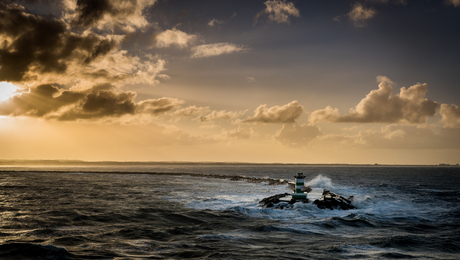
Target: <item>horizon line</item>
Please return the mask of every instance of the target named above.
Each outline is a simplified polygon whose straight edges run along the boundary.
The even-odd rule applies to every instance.
[[[98,161],[91,161],[72,159],[0,159],[0,165],[18,165],[23,164],[28,165],[32,165],[36,164],[41,165],[109,165],[120,165],[124,164],[129,165],[185,165],[189,164],[198,165],[316,165],[335,166],[339,165],[354,166],[459,166],[459,164],[440,163],[438,164],[405,164],[373,163],[310,163],[290,162],[286,163],[278,162],[269,163],[257,162],[243,162],[233,161],[229,162],[217,161],[112,161],[108,160]]]

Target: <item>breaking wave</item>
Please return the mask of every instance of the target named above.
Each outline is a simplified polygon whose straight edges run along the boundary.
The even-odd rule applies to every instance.
[[[324,176],[320,174],[311,180],[305,183],[306,186],[313,188],[320,188],[329,189],[333,189],[334,187],[330,178]]]

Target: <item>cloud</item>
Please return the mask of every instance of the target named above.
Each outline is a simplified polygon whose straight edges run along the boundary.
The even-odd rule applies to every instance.
[[[235,119],[243,115],[246,111],[227,111],[223,110],[217,111],[219,110],[214,110],[209,113],[203,116],[200,116],[200,120],[203,122],[215,121],[220,120],[226,120]]]
[[[267,105],[260,105],[255,111],[255,115],[246,119],[242,122],[249,123],[294,123],[296,119],[297,119],[303,114],[304,110],[303,106],[299,105],[297,101],[293,101],[283,106],[274,106],[267,109]]]
[[[460,130],[458,129],[444,128],[440,130],[439,134],[435,134],[432,130],[425,128],[420,128],[416,126],[407,125],[403,126],[399,125],[389,125],[376,130],[368,129],[370,130],[360,131],[358,135],[352,136],[348,136],[348,141],[353,143],[348,143],[347,146],[362,146],[374,149],[378,148],[383,149],[460,149]]]
[[[356,3],[353,7],[353,8],[348,14],[348,18],[352,21],[353,21],[355,27],[364,27],[366,23],[365,24],[366,20],[370,19],[375,16],[377,12],[374,9],[370,8],[366,8],[360,3]]]
[[[194,118],[202,122],[212,122],[222,120],[228,120],[235,119],[241,116],[246,113],[246,110],[242,111],[236,111],[216,110],[212,110],[208,107],[189,106],[184,108],[175,110],[172,114],[172,116],[177,117],[187,117]]]
[[[340,117],[340,112],[339,114],[338,108],[333,108],[330,106],[326,106],[326,108],[317,110],[311,113],[309,117],[309,121],[313,123],[322,122],[320,121],[333,122],[338,122]]]
[[[155,116],[173,109],[181,105],[183,102],[173,98],[165,98],[144,100],[137,103],[134,100],[136,93],[130,91],[122,92],[117,91],[113,85],[107,84],[97,85],[89,89],[80,91],[76,90],[65,90],[51,84],[45,84],[31,89],[27,92],[15,95],[8,100],[0,103],[0,115],[11,116],[23,116],[47,118],[52,118],[65,121],[81,119],[96,119],[106,117],[119,117],[125,115],[131,115],[143,113]]]
[[[456,105],[452,104],[441,104],[440,109],[440,113],[442,117],[441,121],[444,125],[445,127],[454,128],[460,128],[460,107]]]
[[[184,103],[184,101],[175,98],[161,97],[163,98],[155,99],[150,99],[141,101],[136,104],[136,112],[139,113],[145,113],[153,115],[155,115],[171,111]]]
[[[210,109],[209,107],[198,107],[194,105],[195,106],[191,106],[174,111],[174,116],[179,117],[200,117],[205,114],[208,113],[209,113]]]
[[[192,48],[192,53],[191,57],[194,58],[208,57],[231,53],[240,52],[248,50],[248,48],[242,45],[238,45],[230,43],[216,43],[214,44],[207,44],[196,46]]]
[[[309,125],[303,124],[304,125],[294,124],[283,124],[282,128],[276,131],[276,133],[273,138],[283,144],[288,146],[299,147],[305,146],[311,141],[317,137],[323,134],[321,130],[317,126],[313,125]]]
[[[433,130],[429,128],[418,125],[388,125],[379,128],[371,127],[360,127],[360,131],[355,134],[346,134],[342,132],[341,134],[327,134],[321,135],[314,139],[314,145],[318,145],[318,147],[329,147],[329,149],[389,149],[412,150],[435,149],[460,149],[460,128],[444,128]],[[407,153],[403,156],[409,157],[416,156],[416,154]]]
[[[156,41],[156,47],[162,48],[169,47],[174,44],[177,47],[182,48],[186,47],[197,39],[197,35],[191,35],[181,31],[174,28],[175,29],[169,30],[167,30],[160,33],[155,37]]]
[[[0,2],[0,36],[2,40],[2,44],[0,48],[0,81],[21,81],[27,76],[32,77],[32,75],[25,75],[31,70],[41,73],[51,72],[58,73],[64,73],[67,68],[66,59],[70,59],[74,57],[75,52],[80,51],[84,54],[87,54],[84,59],[98,56],[100,52],[95,51],[101,42],[96,36],[91,34],[85,37],[74,35],[67,32],[65,23],[61,21],[51,18],[44,18],[25,13],[23,7],[16,5],[6,5]]]
[[[379,89],[371,91],[365,98],[361,100],[355,108],[351,108],[348,115],[340,115],[338,109],[328,106],[324,109],[314,111],[310,116],[310,122],[328,121],[329,122],[346,122],[369,123],[425,123],[427,119],[435,114],[439,107],[438,103],[425,98],[427,91],[428,85],[419,83],[408,88],[402,87],[399,94],[392,95],[393,88],[389,83],[382,81],[379,85]]]
[[[216,25],[217,24],[223,24],[224,22],[220,20],[218,20],[214,18],[208,22],[208,26],[212,27]]]
[[[65,18],[72,21],[72,24],[78,27],[88,28],[89,27],[95,27],[99,29],[114,29],[115,26],[127,31],[131,32],[137,29],[142,28],[148,25],[148,22],[143,15],[143,11],[154,4],[156,0],[124,1],[125,0],[80,0],[76,1],[65,1],[68,14]]]
[[[246,81],[249,83],[256,83],[256,79],[253,77],[246,77]]]
[[[208,135],[191,135],[183,130],[177,128],[173,126],[164,126],[165,130],[162,132],[167,136],[164,136],[168,139],[165,141],[168,141],[172,139],[173,143],[166,143],[168,146],[176,144],[177,145],[207,145],[219,142],[220,140],[217,139]]]
[[[290,17],[292,16],[296,17],[300,17],[300,13],[298,9],[294,5],[292,2],[286,2],[286,0],[269,0],[265,2],[266,8],[258,13],[254,18],[254,23],[257,23],[261,16],[268,16],[268,20],[274,22],[281,24],[282,23],[286,24],[290,24]]]
[[[156,78],[164,68],[164,61],[153,55],[145,55],[141,57],[130,55],[124,50],[118,49],[124,36],[120,35],[100,35],[88,31],[78,34],[69,29],[69,25],[50,16],[38,16],[27,13],[24,7],[17,5],[0,3],[0,63],[0,81],[21,82],[36,85],[51,82],[58,82],[62,84],[73,84],[88,81],[84,84],[95,84],[107,82],[123,82],[134,83],[145,82],[153,84],[157,82]]]
[[[87,82],[87,84],[94,83],[103,83],[107,82],[116,83],[127,83],[131,84],[142,83],[157,84],[159,78],[165,79],[170,78],[166,75],[160,73],[165,70],[166,61],[157,57],[156,55],[146,54],[142,57],[130,55],[126,50],[119,50],[102,57],[96,61],[92,62],[91,66],[74,66],[68,69],[74,76],[82,75],[85,77],[81,78],[72,77],[73,81]],[[62,77],[61,81],[69,80]]]
[[[237,127],[239,128],[226,131],[228,130],[222,130],[222,136],[226,138],[227,139],[248,139],[255,134],[255,130],[252,128],[251,127],[249,131],[240,126]]]
[[[378,83],[385,82],[392,85],[396,85],[395,84],[392,80],[385,76],[380,76],[382,75],[378,76],[377,75],[376,80]]]
[[[460,6],[460,0],[447,0],[446,3],[449,4],[454,5],[452,6],[456,7]]]
[[[63,107],[70,105],[75,104],[84,98],[85,94],[83,93],[68,91],[66,90],[62,91],[57,87],[50,84],[42,85],[31,89],[27,92],[15,95],[8,100],[0,103],[0,115],[19,116],[23,115],[37,117],[42,117]]]

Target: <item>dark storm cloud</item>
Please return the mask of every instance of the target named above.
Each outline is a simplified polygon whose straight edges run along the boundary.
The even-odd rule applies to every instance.
[[[78,15],[74,23],[79,26],[87,27],[94,24],[103,17],[106,13],[110,14],[115,12],[111,4],[108,0],[77,0],[77,7],[76,11]]]
[[[183,104],[183,101],[177,99],[164,97],[163,98],[157,99],[152,99],[141,101],[137,103],[136,112],[140,113],[144,113],[153,114],[153,115],[162,113],[170,111],[182,104]]]
[[[30,15],[26,15],[21,8],[13,5],[7,5],[0,3],[0,35],[13,39],[9,43],[6,38],[2,44],[0,51],[0,80],[17,81],[21,80],[31,64],[35,62],[40,64],[43,71],[51,71],[62,72],[66,70],[66,65],[59,60],[59,54],[54,52],[55,49],[62,46],[61,36],[65,31],[65,27],[61,22],[54,20],[46,20]]]
[[[16,3],[21,3],[32,4],[43,3],[47,4],[52,3],[59,3],[62,1],[60,0],[0,0],[0,2],[7,3],[7,4]]]
[[[68,90],[63,90],[56,86],[49,84],[45,84],[31,89],[27,92],[16,95],[6,101],[0,103],[0,115],[13,116],[27,116],[49,118],[53,118],[65,121],[81,119],[96,119],[106,117],[119,117],[125,115],[144,114],[157,115],[171,110],[182,104],[182,101],[172,98],[149,99],[136,103],[134,100],[136,93],[130,91],[120,92],[111,84],[101,84],[84,91]]]
[[[98,57],[106,54],[116,46],[115,42],[103,39],[94,34],[83,36],[76,35],[68,32],[65,23],[52,17],[48,17],[37,16],[26,13],[24,8],[19,5],[0,3],[0,37],[3,41],[0,44],[0,81],[19,81],[26,80],[32,75],[27,75],[30,70],[39,73],[54,73],[61,74],[66,72],[70,62],[76,60],[80,63],[89,63]]]
[[[6,115],[17,116],[24,115],[38,117],[42,117],[45,115],[55,111],[64,106],[74,104],[79,101],[84,97],[83,93],[67,91],[60,92],[60,89],[50,84],[45,84],[29,90],[29,92],[13,96],[10,100],[0,103],[0,115]],[[59,92],[60,95],[56,96]]]
[[[132,32],[134,28],[141,28],[149,24],[148,23],[143,15],[144,10],[154,4],[157,0],[146,0],[142,1],[132,0],[78,0],[76,3],[76,9],[71,11],[73,17],[72,24],[77,27],[86,28],[95,26],[99,28],[106,27],[113,29],[114,25],[126,31]]]
[[[106,117],[118,117],[127,114],[134,114],[136,105],[133,100],[136,95],[134,92],[115,92],[113,87],[108,84],[104,84],[95,87],[87,92],[78,104],[67,111],[56,116],[58,120],[92,119]]]
[[[84,63],[87,64],[94,60],[95,59],[100,56],[103,56],[107,54],[116,47],[117,43],[115,41],[111,40],[102,40],[96,45],[95,46],[91,55],[84,60]]]

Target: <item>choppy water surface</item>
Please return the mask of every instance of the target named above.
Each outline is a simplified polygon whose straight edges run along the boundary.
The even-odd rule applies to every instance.
[[[209,165],[178,166],[110,167],[57,167],[47,168],[19,167],[1,168],[0,177],[0,259],[144,259],[199,258],[226,259],[401,259],[458,259],[460,255],[460,169],[456,167],[344,167],[292,165],[287,166]],[[327,189],[345,196],[355,195],[354,205],[359,209],[344,211],[319,209],[309,204],[295,204],[294,209],[282,210],[261,208],[258,203],[262,198],[287,191],[285,186],[271,186],[266,184],[179,175],[140,174],[135,172],[196,173],[257,177],[292,180],[295,172],[304,172],[308,186]],[[83,173],[87,171],[122,172],[117,174],[97,173]],[[28,172],[13,172],[19,170]]]

